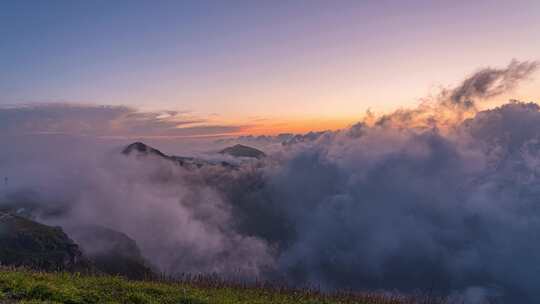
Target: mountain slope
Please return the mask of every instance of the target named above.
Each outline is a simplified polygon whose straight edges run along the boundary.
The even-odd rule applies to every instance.
[[[79,248],[64,232],[61,228],[48,226],[5,212],[0,212],[0,261],[3,265],[26,266],[33,268],[47,270],[59,270],[82,271],[91,269],[89,261],[83,257],[82,253]]]
[[[107,274],[116,275],[121,275],[131,279],[145,279],[153,277],[154,273],[147,262],[141,254],[140,250],[135,241],[123,233],[101,226],[86,226],[68,230],[70,234],[73,238],[81,247],[85,256],[91,260],[99,270]]]

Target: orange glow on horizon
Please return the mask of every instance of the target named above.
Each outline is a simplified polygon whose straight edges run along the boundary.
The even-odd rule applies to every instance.
[[[362,119],[360,118],[355,119],[351,118],[344,119],[334,118],[336,119],[328,118],[327,119],[321,118],[315,118],[311,119],[296,119],[275,121],[271,121],[247,127],[237,134],[240,135],[277,135],[283,133],[292,133],[296,134],[307,133],[311,131],[317,131],[336,130],[345,128]]]

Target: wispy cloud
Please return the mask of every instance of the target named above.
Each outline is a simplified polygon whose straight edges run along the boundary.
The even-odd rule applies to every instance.
[[[519,82],[531,76],[531,74],[537,70],[539,66],[539,62],[535,61],[521,61],[513,60],[506,68],[493,68],[489,67],[480,70],[464,80],[461,85],[447,92],[449,96],[449,101],[457,105],[468,106],[473,106],[472,100],[477,99],[482,99],[491,98],[509,91],[515,88]]]
[[[120,106],[105,106],[79,105],[60,103],[52,103],[0,108],[0,135],[56,134],[82,135],[89,136],[156,137],[178,137],[209,136],[225,134],[233,134],[242,131],[245,126],[239,125],[215,123],[207,118],[194,116],[184,112],[170,111],[142,112],[130,107]]]

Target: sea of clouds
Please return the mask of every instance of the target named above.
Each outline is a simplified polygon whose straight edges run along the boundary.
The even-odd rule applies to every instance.
[[[269,155],[261,161],[242,161],[237,169],[219,166],[206,166],[196,170],[188,169],[156,156],[126,156],[119,152],[129,139],[102,138],[110,133],[117,137],[132,135],[131,124],[157,135],[162,126],[174,134],[174,126],[158,115],[139,115],[126,108],[103,107],[109,116],[100,115],[99,107],[51,105],[1,110],[0,132],[4,144],[0,150],[0,176],[7,177],[0,193],[3,204],[18,204],[32,210],[37,219],[46,223],[63,226],[67,232],[81,225],[99,225],[121,231],[136,241],[145,257],[159,270],[172,275],[188,272],[217,273],[221,275],[285,280],[293,284],[317,284],[325,288],[343,288],[410,291],[431,291],[476,303],[491,297],[518,303],[539,303],[540,293],[536,285],[540,280],[540,109],[536,103],[513,100],[489,110],[479,110],[481,103],[511,91],[537,69],[539,63],[512,61],[506,68],[483,68],[467,78],[458,87],[446,89],[412,109],[401,109],[383,116],[371,116],[344,130],[287,137],[284,143],[271,137],[241,139],[256,141]],[[222,143],[208,142],[207,150],[216,151]],[[64,132],[80,128],[85,132]],[[99,117],[98,128],[91,124]],[[48,113],[49,120],[37,113]],[[208,154],[209,159],[222,157]]]

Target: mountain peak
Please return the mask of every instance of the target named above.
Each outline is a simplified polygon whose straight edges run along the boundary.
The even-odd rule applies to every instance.
[[[145,144],[141,142],[134,142],[123,149],[122,153],[128,155],[132,153],[145,154],[145,155],[152,154],[158,155],[162,157],[166,157],[166,155],[160,151]]]
[[[260,159],[265,157],[266,155],[265,153],[255,148],[239,144],[230,147],[228,147],[220,151],[221,154],[226,154],[230,155],[234,157],[248,157]]]

